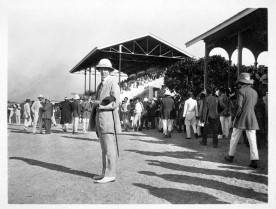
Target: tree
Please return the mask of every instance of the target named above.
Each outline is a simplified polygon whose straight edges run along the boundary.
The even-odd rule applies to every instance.
[[[170,66],[166,72],[164,82],[167,87],[171,90],[176,92],[182,96],[186,95],[188,91],[192,91],[196,95],[201,92],[204,88],[204,59],[202,58],[198,60],[192,59],[188,59],[182,60]],[[235,68],[231,66],[227,60],[220,56],[216,55],[208,58],[207,76],[207,81],[208,87],[224,87],[228,87],[228,77],[229,75],[230,86],[233,86],[236,80],[237,79],[233,79],[235,76]],[[228,75],[229,70],[230,74]]]

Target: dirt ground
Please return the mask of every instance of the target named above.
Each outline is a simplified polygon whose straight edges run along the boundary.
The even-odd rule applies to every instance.
[[[230,164],[224,161],[223,157],[227,152],[230,140],[220,139],[218,148],[213,148],[210,138],[206,147],[199,144],[200,139],[187,140],[183,133],[174,133],[172,138],[165,138],[155,130],[148,130],[140,132],[124,132],[119,135],[120,156],[116,182],[107,184],[94,184],[92,176],[101,172],[101,154],[100,145],[94,132],[83,134],[74,135],[62,132],[60,127],[54,128],[51,135],[32,134],[31,129],[25,132],[22,126],[8,125],[8,200],[9,204],[34,203],[44,204],[57,203],[68,204],[72,203],[85,204],[133,203],[139,204],[143,203],[202,204],[254,203],[266,203],[268,199],[267,148],[259,150],[260,160],[258,169],[251,169],[247,166],[249,162],[249,148],[242,144],[238,145],[234,163]]]

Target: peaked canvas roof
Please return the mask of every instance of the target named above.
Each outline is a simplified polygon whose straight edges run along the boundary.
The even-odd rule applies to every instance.
[[[135,73],[146,69],[155,66],[162,67],[166,67],[170,65],[179,60],[187,58],[192,56],[186,52],[174,46],[168,42],[163,40],[152,34],[147,35],[129,40],[115,44],[98,48],[96,47],[89,53],[74,67],[70,71],[70,73],[81,71],[89,67],[93,67],[98,63],[100,59],[105,58],[110,59],[115,69],[119,69],[119,57],[121,53],[121,71],[128,74]]]

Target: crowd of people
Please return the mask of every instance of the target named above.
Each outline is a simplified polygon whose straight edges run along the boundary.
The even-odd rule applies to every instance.
[[[252,81],[249,73],[241,73],[235,89],[219,87],[207,88],[197,95],[190,91],[185,95],[172,94],[167,88],[161,89],[157,98],[137,97],[129,99],[127,97],[120,103],[118,108],[120,124],[124,131],[141,131],[144,129],[155,129],[163,134],[163,137],[168,138],[173,137],[173,132],[185,133],[184,135],[188,141],[194,138],[201,138],[200,143],[202,146],[206,146],[208,136],[212,135],[212,144],[215,149],[219,146],[219,139],[230,139],[230,148],[225,160],[232,162],[234,157],[236,146],[241,135],[244,137],[244,143],[250,147],[251,167],[257,168],[258,153],[258,149],[262,148],[267,146],[268,119],[267,111],[268,107],[267,71],[261,73],[263,74],[255,73]],[[8,109],[8,122],[12,124],[12,118],[15,117],[16,124],[20,124],[21,116],[24,120],[24,131],[31,127],[34,134],[38,131],[42,134],[50,134],[52,125],[57,126],[56,119],[60,123],[63,131],[68,132],[71,123],[73,134],[78,134],[81,124],[83,133],[87,133],[95,121],[98,113],[92,113],[95,109],[95,100],[90,96],[84,96],[80,98],[78,94],[71,99],[65,97],[63,102],[58,103],[54,103],[47,97],[39,95],[36,101],[31,102],[28,98],[23,105],[17,104],[10,105]],[[122,85],[132,89],[133,82],[144,84],[163,75],[164,71],[159,71],[150,76],[146,74],[134,80],[125,81]],[[101,92],[101,85],[99,85],[97,92]],[[104,106],[100,112],[106,112]],[[113,69],[109,66],[108,70]],[[99,97],[98,93],[94,96]]]
[[[43,95],[39,95],[36,101],[32,101],[28,99],[22,104],[12,104],[8,106],[8,123],[20,125],[23,119],[24,129],[27,131],[29,127],[32,127],[32,131],[35,135],[38,129],[39,133],[44,134],[51,134],[51,126],[57,126],[57,124],[62,124],[62,130],[66,133],[69,129],[69,124],[72,124],[73,130],[73,135],[78,133],[79,124],[82,124],[82,132],[87,133],[89,126],[89,122],[93,104],[92,103],[92,97],[85,96],[81,98],[76,94],[73,99],[64,98],[64,101],[57,103],[51,101],[49,97],[44,97]]]
[[[121,90],[128,91],[132,90],[134,88],[138,88],[139,86],[143,86],[148,83],[159,78],[164,77],[165,71],[164,69],[153,69],[155,70],[151,72],[137,73],[137,75],[131,76],[127,79],[121,82],[121,85],[120,83]]]
[[[172,137],[172,131],[185,132],[186,139],[190,140],[192,137],[191,127],[192,129],[194,138],[202,138],[200,144],[206,147],[208,135],[211,135],[213,139],[212,143],[214,148],[218,148],[219,139],[232,139],[238,140],[242,134],[245,145],[250,147],[251,151],[252,167],[257,167],[256,162],[257,158],[257,146],[259,149],[267,146],[268,120],[268,103],[267,74],[265,72],[258,77],[254,76],[254,80],[250,80],[250,73],[240,73],[247,78],[240,78],[240,82],[237,82],[235,89],[227,88],[208,88],[197,95],[193,95],[193,92],[189,92],[184,98],[178,95],[174,95],[167,89],[157,98],[136,98],[132,99],[124,98],[120,109],[122,126],[125,131],[131,130],[136,131],[140,131],[144,129],[156,129],[160,132],[162,132],[164,137],[168,138]],[[235,149],[236,142],[232,142],[230,147],[230,162]],[[241,88],[249,89],[249,93],[243,93],[246,95],[241,95]],[[256,147],[253,145],[256,140]],[[238,123],[239,118],[242,122]],[[243,106],[247,103],[247,107]],[[227,156],[225,160],[229,160]]]

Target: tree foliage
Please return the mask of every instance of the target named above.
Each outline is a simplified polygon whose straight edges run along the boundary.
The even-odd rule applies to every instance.
[[[182,96],[186,95],[188,91],[192,91],[196,95],[204,89],[204,58],[198,59],[200,60],[190,59],[182,60],[170,66],[166,72],[164,82],[167,87],[171,90],[176,92]],[[215,55],[208,58],[207,63],[208,61],[207,72],[207,81],[208,87],[219,87],[217,88],[223,87],[228,88],[228,77],[229,75],[229,82],[230,86],[233,86],[236,80],[236,71],[235,67],[231,66],[227,60],[219,55]],[[227,74],[230,70],[230,75]]]

